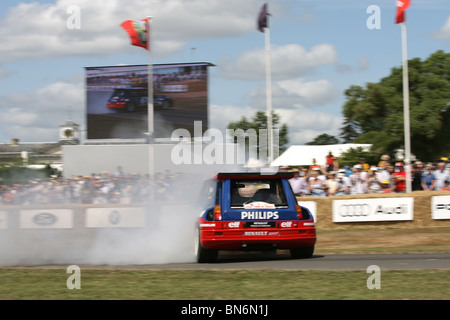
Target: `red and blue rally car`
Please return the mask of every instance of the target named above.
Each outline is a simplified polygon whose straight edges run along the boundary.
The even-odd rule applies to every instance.
[[[316,238],[315,222],[312,215],[307,208],[299,206],[288,180],[294,176],[290,173],[263,174],[259,173],[219,173],[216,177],[204,183],[202,193],[206,200],[205,209],[201,214],[196,223],[195,241],[195,254],[198,262],[202,263],[215,261],[220,250],[275,251],[279,249],[290,249],[291,256],[295,258],[307,258],[313,255]]]

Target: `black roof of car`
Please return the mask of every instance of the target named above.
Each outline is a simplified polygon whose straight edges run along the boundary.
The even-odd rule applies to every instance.
[[[279,172],[272,174],[268,173],[252,172],[223,172],[217,174],[217,179],[219,180],[234,179],[289,179],[294,177],[294,173],[292,172]]]

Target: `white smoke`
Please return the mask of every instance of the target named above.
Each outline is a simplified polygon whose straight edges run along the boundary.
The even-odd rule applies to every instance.
[[[13,266],[54,264],[59,265],[94,265],[155,264],[189,262],[194,262],[194,232],[195,222],[201,211],[205,209],[198,201],[200,188],[204,180],[212,177],[220,171],[236,171],[230,166],[202,165],[192,165],[189,172],[181,173],[181,178],[175,182],[174,190],[169,190],[166,199],[156,195],[145,205],[145,226],[137,228],[87,228],[85,217],[81,218],[86,209],[76,205],[73,208],[64,204],[47,206],[53,209],[61,209],[70,207],[73,211],[73,227],[61,229],[42,228],[36,229],[26,229],[21,226],[21,218],[20,211],[29,209],[27,205],[21,206],[0,207],[0,212],[8,210],[8,214],[0,215],[10,219],[4,223],[5,229],[0,222],[0,266]],[[95,204],[91,207],[98,207],[102,205]],[[48,210],[41,206],[43,211]],[[171,192],[176,189],[176,193]]]

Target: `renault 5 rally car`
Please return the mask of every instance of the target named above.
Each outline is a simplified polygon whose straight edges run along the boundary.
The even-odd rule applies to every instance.
[[[205,201],[204,208],[196,222],[195,237],[195,253],[197,261],[202,263],[215,261],[220,250],[259,251],[275,251],[279,249],[289,249],[293,258],[307,258],[313,255],[316,239],[315,223],[312,215],[307,208],[299,206],[288,180],[294,176],[290,173],[265,174],[257,173],[219,173],[216,177],[205,182],[202,189]]]
[[[131,112],[140,110],[147,109],[148,105],[148,92],[146,88],[119,88],[114,90],[111,96],[108,100],[106,105],[108,109],[123,110]],[[160,94],[156,94],[153,98],[153,104],[155,108],[162,109],[169,109],[172,105],[172,101],[169,96]]]

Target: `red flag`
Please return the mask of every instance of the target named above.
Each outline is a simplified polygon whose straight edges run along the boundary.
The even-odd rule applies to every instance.
[[[149,22],[149,18],[138,20],[139,21],[128,20],[124,21],[121,25],[129,35],[131,40],[131,45],[142,47],[149,50],[149,41],[148,36]]]
[[[396,4],[397,8],[396,19],[396,23],[402,23],[406,20],[405,17],[405,10],[409,8],[410,4],[410,0],[397,0]]]
[[[270,15],[267,11],[267,7],[268,7],[267,3],[264,3],[258,16],[257,24],[257,28],[260,32],[264,32],[264,28],[267,28],[268,26],[268,21],[267,16]]]

